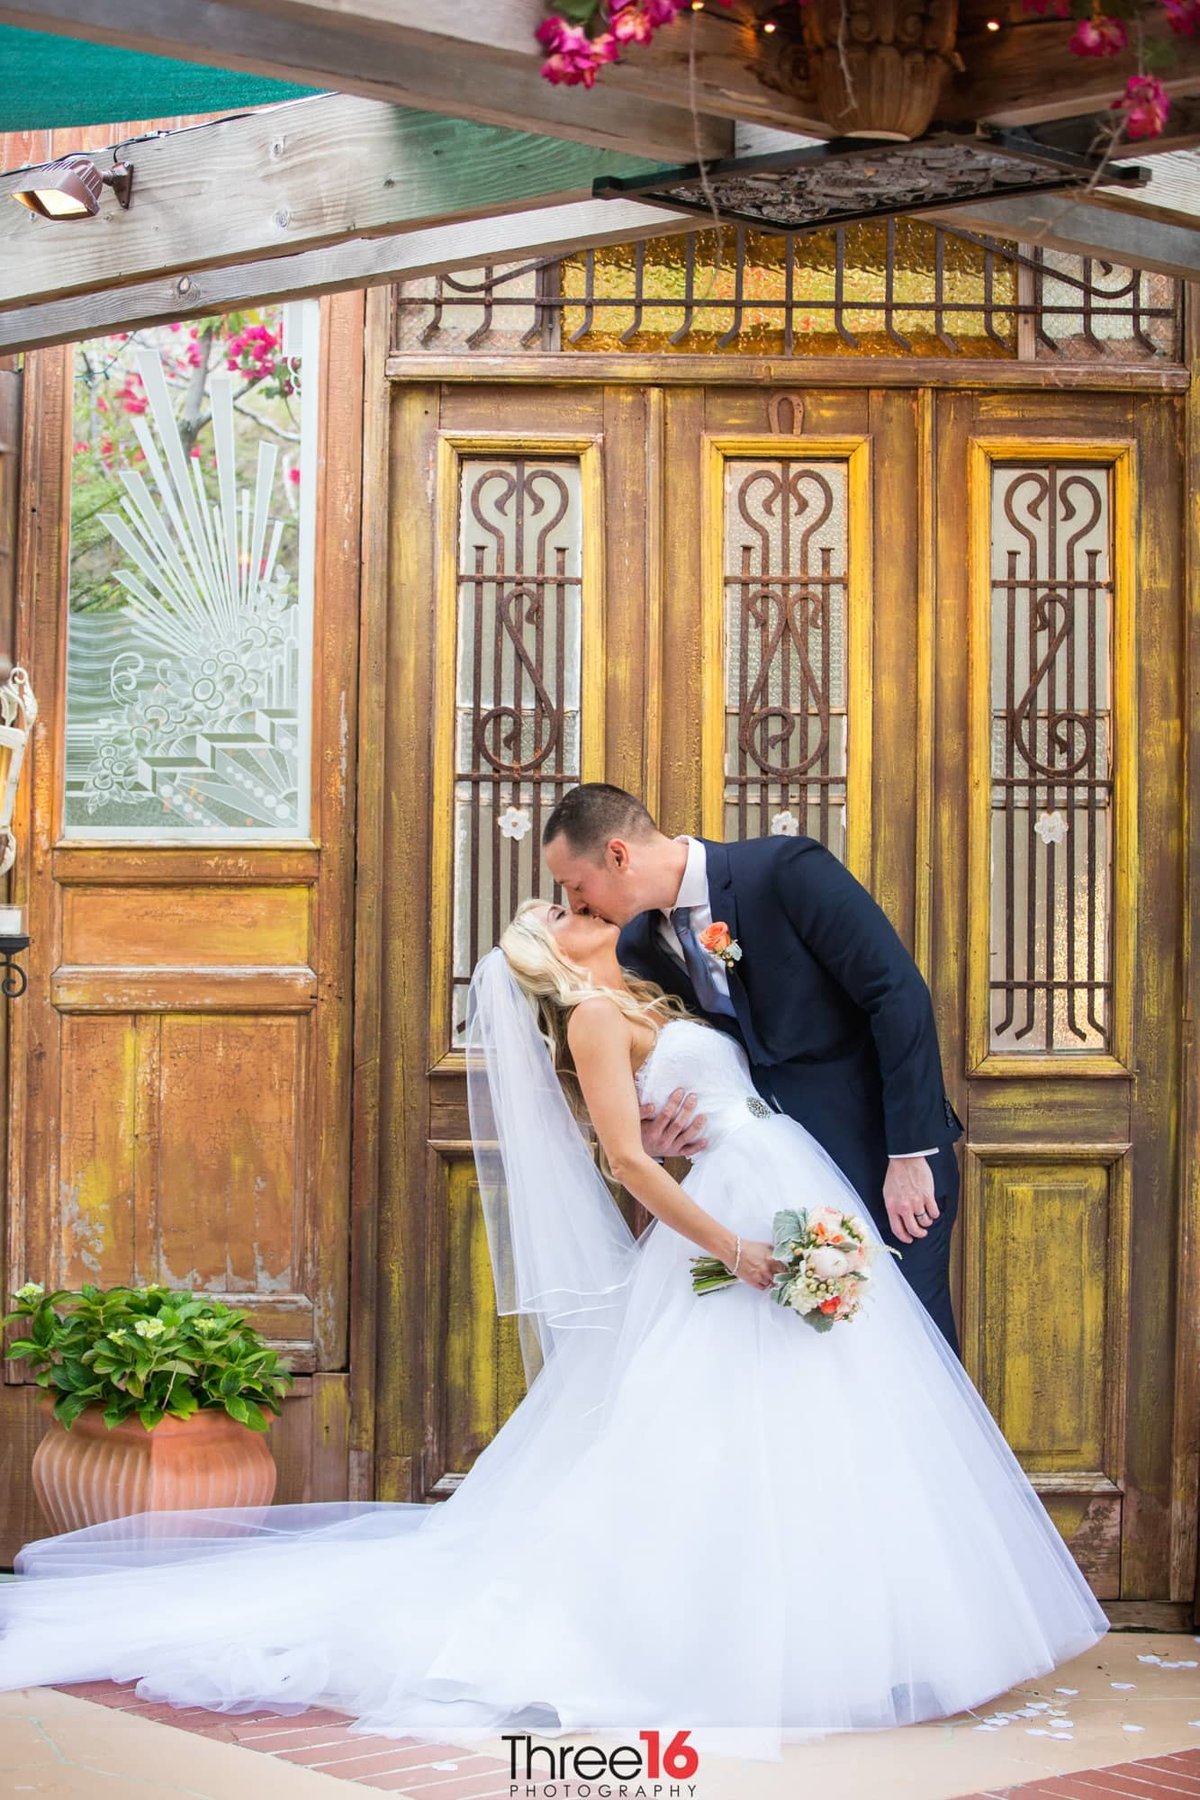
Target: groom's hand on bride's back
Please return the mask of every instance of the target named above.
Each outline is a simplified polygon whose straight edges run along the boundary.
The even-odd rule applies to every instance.
[[[646,1154],[656,1159],[673,1158],[690,1158],[706,1147],[705,1115],[696,1112],[697,1097],[683,1089],[675,1089],[660,1109],[648,1103],[641,1106],[641,1130],[642,1144]]]

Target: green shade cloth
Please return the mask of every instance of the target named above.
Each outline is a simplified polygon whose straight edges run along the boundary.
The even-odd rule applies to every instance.
[[[190,62],[184,62],[18,27],[0,26],[0,132],[160,119],[242,109],[298,98],[324,91]]]

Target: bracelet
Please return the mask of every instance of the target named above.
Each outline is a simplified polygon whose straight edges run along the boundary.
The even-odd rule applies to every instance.
[[[736,1241],[736,1250],[735,1261],[730,1270],[731,1274],[736,1275],[740,1259],[742,1245],[742,1241],[739,1234]]]

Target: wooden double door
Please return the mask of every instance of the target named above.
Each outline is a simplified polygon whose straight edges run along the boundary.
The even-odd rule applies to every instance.
[[[853,385],[789,391],[727,379],[719,384],[396,382],[386,417],[388,534],[363,715],[381,708],[380,1059],[379,1358],[374,1407],[378,1491],[402,1499],[449,1493],[524,1391],[513,1319],[496,1320],[466,1125],[461,1026],[466,978],[523,894],[547,890],[537,848],[548,808],[574,780],[606,778],[643,794],[664,829],[730,837],[800,831],[821,837],[875,894],[932,988],[950,1096],[967,1125],[954,1283],[967,1367],[1100,1596],[1159,1623],[1180,1622],[1194,1589],[1196,1384],[1185,1332],[1196,1272],[1180,1259],[1183,1172],[1177,1098],[1183,1050],[1181,864],[1182,475],[1175,396],[1149,392],[989,391]]]

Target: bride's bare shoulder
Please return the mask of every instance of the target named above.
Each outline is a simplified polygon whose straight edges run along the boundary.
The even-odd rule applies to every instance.
[[[632,1018],[609,995],[599,993],[587,996],[574,1006],[567,1022],[567,1040],[576,1062],[594,1060],[608,1062],[619,1053],[628,1057],[631,1070],[639,1064],[652,1046],[656,1033],[646,1021]]]
[[[610,995],[598,993],[582,998],[572,1009],[567,1022],[567,1042],[578,1064],[581,1057],[586,1060],[610,1058],[619,1050],[632,1058],[637,1029],[635,1022],[625,1013]]]

